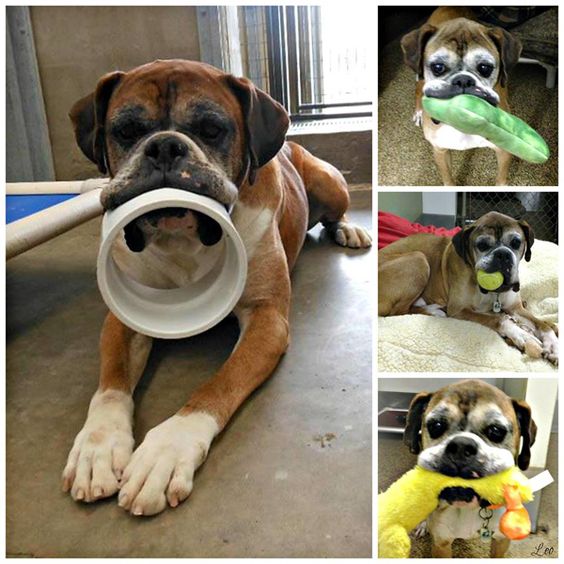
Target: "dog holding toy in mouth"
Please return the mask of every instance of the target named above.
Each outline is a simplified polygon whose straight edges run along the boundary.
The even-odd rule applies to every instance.
[[[404,435],[404,442],[413,454],[418,454],[417,464],[422,469],[453,478],[465,478],[464,487],[447,487],[440,492],[438,507],[427,517],[426,527],[432,538],[432,557],[452,557],[452,542],[458,538],[470,539],[477,538],[491,542],[491,557],[504,557],[511,541],[500,529],[501,513],[493,513],[487,509],[491,500],[484,499],[472,487],[472,482],[498,474],[516,466],[523,471],[529,467],[531,448],[535,441],[537,428],[532,416],[530,406],[524,401],[511,398],[490,384],[479,380],[465,380],[444,387],[433,393],[421,392],[414,397],[410,405]]]
[[[451,150],[462,150],[485,147],[495,150],[498,166],[496,185],[506,185],[511,156],[509,152],[500,148],[480,135],[464,133],[449,125],[432,118],[423,108],[423,97],[446,99],[465,94],[481,98],[490,104],[508,112],[509,108],[507,84],[509,71],[517,64],[522,47],[519,39],[501,28],[490,28],[477,22],[471,8],[441,7],[432,13],[428,21],[421,27],[405,35],[401,42],[405,63],[417,74],[415,122],[422,126],[425,138],[431,143],[435,160],[444,185],[455,185],[451,170]]]
[[[481,324],[495,331],[509,343],[533,358],[545,358],[554,364],[558,363],[558,342],[556,325],[536,318],[525,306],[520,298],[519,264],[522,259],[531,260],[534,237],[532,228],[526,223],[497,212],[489,212],[451,238],[427,234],[410,235],[394,242],[379,251],[378,282],[378,303],[380,317],[418,313],[442,317],[452,317]]]
[[[349,202],[348,188],[341,173],[294,143],[284,142],[290,119],[283,107],[246,79],[237,78],[205,64],[181,60],[159,60],[126,72],[116,71],[101,77],[94,92],[77,102],[70,112],[79,148],[111,180],[100,196],[105,209],[111,210],[145,192],[167,186],[208,196],[232,210],[231,219],[245,246],[248,262],[246,287],[234,311],[242,331],[235,350],[212,379],[197,389],[178,412],[151,430],[133,453],[133,392],[143,372],[151,349],[152,338],[133,331],[109,312],[104,323],[100,340],[101,364],[99,387],[92,399],[84,425],[76,438],[63,473],[63,487],[76,501],[91,502],[119,493],[118,504],[134,515],[152,515],[183,502],[192,492],[195,471],[205,460],[212,442],[246,398],[271,375],[289,343],[290,275],[309,229],[320,221],[337,244],[354,248],[369,247],[371,238],[365,230],[348,222],[345,215]],[[212,250],[221,236],[213,222],[205,225],[203,215],[176,209],[142,217],[125,229],[120,265],[130,277],[156,289],[179,286]]]

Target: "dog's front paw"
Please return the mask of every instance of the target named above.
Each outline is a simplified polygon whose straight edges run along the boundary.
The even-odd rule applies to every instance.
[[[63,491],[70,491],[72,498],[78,501],[91,502],[115,494],[119,488],[119,480],[131,456],[134,442],[131,423],[133,410],[133,402],[131,397],[123,392],[112,390],[96,392],[91,401],[87,419],[82,429],[78,434],[71,449],[63,475]]]
[[[535,359],[543,357],[543,345],[539,339],[528,330],[520,326],[509,316],[505,316],[501,323],[500,327],[502,336],[508,339],[516,347],[522,351],[528,356]]]
[[[423,110],[418,110],[414,112],[412,119],[415,125],[419,127],[422,125],[423,114]]]
[[[345,221],[341,221],[333,226],[331,230],[336,243],[341,246],[351,248],[366,248],[370,247],[372,243],[372,239],[367,230],[362,227],[356,225]]]
[[[189,496],[192,490],[194,473],[206,458],[211,443],[218,431],[218,425],[213,417],[204,413],[192,413],[185,416],[175,415],[148,432],[142,444],[136,449],[123,475],[122,484],[118,499],[120,506],[137,516],[145,516],[157,514],[165,509],[167,501],[174,508]]]

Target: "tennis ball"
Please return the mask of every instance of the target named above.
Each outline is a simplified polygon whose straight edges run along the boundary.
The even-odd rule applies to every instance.
[[[503,284],[504,278],[501,272],[488,273],[482,270],[478,270],[477,275],[477,279],[479,286],[488,291],[493,291],[499,288]]]

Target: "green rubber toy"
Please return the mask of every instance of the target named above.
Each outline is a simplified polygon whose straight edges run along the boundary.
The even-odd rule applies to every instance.
[[[502,272],[487,273],[482,270],[478,270],[477,275],[477,281],[480,287],[484,289],[489,291],[493,291],[499,288],[503,284],[504,278]]]
[[[472,95],[462,94],[449,99],[444,99],[423,97],[422,101],[424,110],[433,118],[451,126],[464,133],[482,136],[495,145],[526,161],[541,164],[547,161],[550,154],[547,144],[539,134],[522,120],[494,106],[482,99]]]

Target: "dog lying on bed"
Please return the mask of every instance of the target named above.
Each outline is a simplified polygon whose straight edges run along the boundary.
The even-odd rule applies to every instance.
[[[534,239],[533,229],[526,223],[496,212],[490,212],[452,237],[441,237],[430,234],[412,235],[398,240],[379,251],[378,286],[378,305],[380,317],[416,313],[473,321],[493,329],[509,343],[533,358],[544,357],[554,364],[558,364],[558,342],[556,325],[538,319],[527,310],[520,297],[519,274],[518,267],[522,258],[529,262]],[[477,274],[478,270],[503,273],[503,284],[493,292],[478,286]]]

